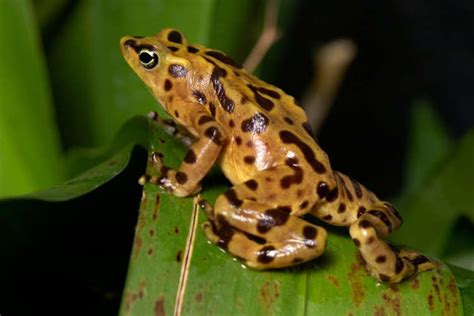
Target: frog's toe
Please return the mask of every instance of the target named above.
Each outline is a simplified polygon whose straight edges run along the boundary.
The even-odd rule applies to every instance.
[[[157,121],[159,117],[156,111],[150,111],[147,115],[148,118],[154,121]]]
[[[416,251],[404,249],[400,249],[399,256],[409,261],[415,266],[416,270],[416,272],[420,272],[430,270],[435,268],[439,265],[438,264],[424,255]]]
[[[161,153],[157,152],[152,152],[150,159],[155,169],[163,173],[163,170],[162,170],[164,166],[163,161],[163,156]]]
[[[200,199],[199,197],[198,202],[198,204],[201,209],[203,209],[207,216],[210,221],[213,221],[214,219],[214,210],[212,206],[204,199]]]
[[[222,238],[215,233],[215,228],[213,223],[209,221],[207,221],[202,224],[202,228],[205,234],[207,239],[212,243],[218,245],[220,240]]]

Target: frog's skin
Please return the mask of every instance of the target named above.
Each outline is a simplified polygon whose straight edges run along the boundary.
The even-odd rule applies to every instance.
[[[146,84],[176,124],[185,128],[195,139],[177,172],[164,167],[158,154],[153,154],[151,160],[162,176],[154,181],[176,196],[188,196],[200,191],[199,183],[216,162],[234,186],[217,199],[214,209],[206,203],[201,203],[210,218],[203,226],[207,238],[243,261],[245,265],[257,269],[265,269],[287,267],[316,258],[325,251],[327,231],[300,218],[303,214],[310,214],[332,225],[349,227],[350,235],[372,273],[381,281],[395,283],[416,273],[432,268],[433,264],[424,256],[415,252],[397,250],[382,240],[401,225],[402,219],[396,210],[388,203],[380,200],[370,191],[356,181],[332,169],[327,155],[318,145],[309,127],[306,114],[293,98],[280,89],[260,80],[235,63],[224,53],[198,45],[189,45],[179,30],[165,29],[153,37],[124,37],[121,41],[121,50],[128,64]]]

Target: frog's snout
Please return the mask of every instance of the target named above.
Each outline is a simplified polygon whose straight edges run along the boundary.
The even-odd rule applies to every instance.
[[[123,52],[131,48],[132,49],[136,51],[138,46],[137,42],[134,37],[130,36],[125,36],[121,38],[120,42],[120,46]]]

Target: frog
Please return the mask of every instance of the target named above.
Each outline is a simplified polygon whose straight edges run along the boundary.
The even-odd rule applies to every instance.
[[[201,199],[199,203],[206,213],[208,220],[201,226],[207,239],[239,260],[247,267],[259,270],[287,268],[315,259],[324,253],[327,242],[326,228],[305,219],[310,215],[329,225],[348,227],[349,234],[371,274],[381,282],[396,283],[435,266],[433,260],[416,251],[395,248],[386,241],[387,236],[402,224],[402,218],[393,205],[380,199],[371,191],[351,177],[332,169],[328,156],[319,145],[310,128],[306,112],[294,98],[278,88],[257,78],[223,52],[197,44],[190,44],[184,35],[176,29],[167,28],[152,37],[126,36],[119,41],[122,55],[131,68],[145,84],[175,124],[184,130],[193,139],[178,169],[174,170],[164,166],[161,153],[151,152],[150,161],[160,175],[147,180],[178,197],[193,196],[201,190],[201,181],[216,164],[233,186],[217,198],[213,206]]]

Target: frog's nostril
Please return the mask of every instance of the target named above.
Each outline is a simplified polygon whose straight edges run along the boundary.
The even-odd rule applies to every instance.
[[[123,44],[124,47],[127,48],[131,48],[135,49],[137,45],[135,40],[129,39],[130,40],[126,40]]]

